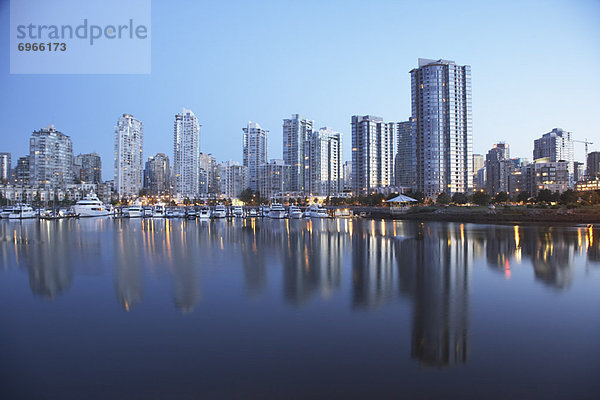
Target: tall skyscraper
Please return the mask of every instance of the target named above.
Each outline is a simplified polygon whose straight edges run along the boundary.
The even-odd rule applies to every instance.
[[[9,182],[11,178],[11,170],[12,166],[11,159],[11,153],[5,152],[0,152],[0,182],[5,184]]]
[[[478,171],[485,167],[485,157],[481,154],[473,154],[473,186],[474,190],[485,189],[485,187],[480,186],[478,180]]]
[[[353,191],[355,195],[368,194],[375,188],[393,185],[394,161],[395,156],[394,141],[394,132],[395,126],[394,122],[384,123],[381,117],[367,115],[365,116],[352,116],[352,145]]]
[[[600,151],[594,151],[596,152],[591,152],[587,155],[586,166],[586,173],[587,179],[594,179],[600,177]]]
[[[125,113],[120,117],[114,130],[114,179],[115,191],[121,196],[137,196],[143,185],[143,125],[141,121],[135,119],[133,115]]]
[[[342,134],[328,127],[324,127],[309,134],[307,139],[304,143],[304,191],[312,195],[331,196],[343,192],[343,167]]]
[[[175,191],[178,196],[193,198],[200,194],[199,187],[199,168],[200,146],[200,125],[197,118],[191,110],[183,108],[182,114],[175,114],[174,131],[174,158],[173,162],[174,166],[174,185]]]
[[[98,184],[102,183],[101,166],[101,157],[96,153],[89,153],[85,154],[80,154],[74,158],[74,165],[78,166],[78,171],[74,174],[76,178],[85,183]]]
[[[30,139],[30,152],[29,156],[30,170],[30,181],[32,186],[43,188],[60,188],[73,183],[73,175],[72,171],[73,161],[73,151],[71,139],[66,135],[56,130],[53,124],[48,126],[37,131],[34,131]]]
[[[534,146],[533,155],[534,161],[543,158],[549,158],[550,162],[566,161],[568,165],[569,177],[569,184],[572,188],[574,184],[574,143],[571,136],[571,132],[567,132],[560,128],[555,128],[550,132],[544,134],[541,138],[534,140]]]
[[[262,129],[258,123],[249,121],[247,127],[243,128],[243,165],[247,167],[248,175],[248,185],[253,190],[259,190],[260,185],[259,178],[259,167],[262,165],[267,163],[267,141],[269,131]]]
[[[344,161],[343,172],[343,176],[344,182],[343,187],[344,191],[351,191],[353,187],[352,180],[352,161],[346,161],[345,163]]]
[[[510,159],[509,145],[506,143],[497,143],[488,152],[486,158],[486,190],[491,195],[495,195],[500,192],[509,193],[509,180],[511,171],[512,162]]]
[[[314,128],[314,121],[308,120],[297,114],[293,114],[291,119],[284,119],[283,124],[283,158],[285,163],[292,166],[291,180],[290,183],[292,191],[304,191],[304,143]]]
[[[396,186],[413,189],[416,188],[415,175],[415,170],[416,158],[415,153],[416,149],[415,142],[415,137],[413,129],[414,121],[411,119],[407,121],[397,123],[397,151],[395,163],[395,182]]]
[[[199,185],[200,195],[214,195],[218,194],[218,187],[217,178],[218,174],[217,169],[216,158],[209,154],[200,152],[199,161],[199,170],[200,168],[199,177],[200,182]]]
[[[415,122],[416,156],[416,177],[417,189],[429,197],[433,197],[442,192],[450,194],[457,192],[471,192],[473,187],[471,86],[471,66],[458,66],[454,61],[419,59],[419,67],[411,70],[412,116]]]
[[[163,153],[157,153],[154,157],[150,156],[145,164],[144,175],[144,189],[145,187],[150,195],[164,195],[170,193],[170,169],[169,158]]]

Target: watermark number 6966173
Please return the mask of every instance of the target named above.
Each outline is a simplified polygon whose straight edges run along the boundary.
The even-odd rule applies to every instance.
[[[54,51],[66,51],[67,47],[66,43],[55,42],[41,43],[31,43],[27,42],[25,43],[18,43],[17,49],[20,51],[36,51],[40,52],[49,51],[49,52]]]

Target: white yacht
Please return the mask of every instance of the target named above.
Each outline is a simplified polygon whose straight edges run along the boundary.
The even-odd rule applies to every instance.
[[[34,218],[36,217],[36,213],[31,206],[25,204],[21,204],[13,207],[8,217],[10,219],[29,219]]]
[[[299,206],[290,206],[289,209],[289,218],[292,219],[299,219],[303,217],[303,214]]]
[[[242,218],[244,215],[244,211],[242,206],[235,206],[233,209],[233,216],[238,218]]]
[[[153,215],[153,208],[150,206],[145,206],[147,207],[143,207],[143,217],[152,217]]]
[[[329,216],[328,212],[322,206],[315,204],[314,204],[309,207],[305,213],[305,216],[311,218],[328,218]]]
[[[211,215],[211,212],[209,208],[207,207],[203,207],[199,210],[198,217],[200,219],[209,219]]]
[[[255,208],[251,208],[248,212],[248,216],[251,217],[255,217],[259,216],[258,212]]]
[[[105,216],[109,215],[109,211],[103,203],[99,199],[95,194],[89,194],[72,206],[73,213],[81,217],[94,217]]]
[[[153,217],[156,218],[164,218],[166,213],[165,205],[162,203],[158,203],[154,206],[153,211]]]
[[[10,207],[5,207],[0,213],[0,218],[4,219],[8,219],[10,214],[12,213],[13,207],[14,206],[8,206]]]
[[[268,217],[275,219],[281,219],[285,218],[285,209],[282,205],[277,203],[273,203],[270,208],[268,213]]]
[[[223,205],[216,205],[212,213],[212,217],[215,218],[225,218],[227,215],[227,211],[225,206]]]
[[[133,218],[139,218],[143,216],[143,210],[141,206],[137,205],[133,205],[123,210],[126,217]]]

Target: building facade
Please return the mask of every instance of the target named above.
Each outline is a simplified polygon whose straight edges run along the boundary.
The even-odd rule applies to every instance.
[[[417,190],[422,191],[426,197],[433,197],[442,192],[450,194],[458,192],[471,192],[473,188],[472,137],[471,78],[471,70],[469,65],[461,66],[452,61],[440,60],[419,59],[419,66],[411,71],[412,118],[414,122],[416,149],[416,182]]]
[[[493,196],[501,192],[509,193],[509,179],[512,168],[511,169],[510,152],[509,145],[506,143],[497,143],[488,152],[486,156],[486,161],[485,165],[486,169],[486,191]]]
[[[283,158],[285,163],[292,166],[292,172],[290,185],[292,191],[304,191],[304,162],[305,158],[304,153],[304,143],[308,138],[314,129],[314,121],[305,118],[298,114],[293,114],[291,118],[283,120]]]
[[[563,161],[567,162],[569,171],[569,183],[570,187],[574,187],[574,144],[570,133],[560,128],[555,128],[550,132],[544,134],[541,138],[534,140],[534,144],[533,157],[534,161],[543,158],[549,158],[549,162],[554,162]]]
[[[247,168],[248,178],[248,184],[251,189],[255,191],[259,190],[260,182],[259,166],[267,163],[267,156],[268,130],[263,130],[258,123],[249,121],[247,125],[243,130],[243,165]]]
[[[333,196],[343,192],[343,152],[342,133],[335,131],[327,126],[309,134],[308,138],[304,143],[304,190],[307,194],[321,196]]]
[[[285,193],[290,191],[290,179],[292,170],[292,166],[287,164],[281,159],[272,159],[269,163],[261,165],[259,168],[260,177],[259,181],[260,185],[259,191],[260,197],[267,199],[274,199],[280,197]]]
[[[34,131],[30,139],[30,152],[29,156],[30,178],[30,183],[33,187],[44,188],[66,187],[66,185],[73,183],[73,149],[71,139],[66,135],[56,130],[53,124],[48,126],[37,131]]]
[[[14,179],[15,185],[22,187],[30,185],[30,156],[25,156],[19,158],[15,167],[14,175]]]
[[[217,179],[218,176],[216,158],[209,154],[201,152],[199,158],[199,190],[201,196],[206,197],[217,195],[219,190]]]
[[[170,194],[170,167],[169,158],[163,153],[158,153],[154,156],[149,157],[145,164],[144,175],[144,187],[150,195],[163,195]]]
[[[248,188],[248,178],[247,167],[243,166],[236,162],[232,161],[228,161],[218,164],[218,178],[221,196],[227,198],[235,198],[239,197],[242,191]]]
[[[395,153],[394,142],[394,134],[395,124],[392,122],[384,123],[381,117],[368,115],[364,116],[352,116],[352,165],[353,195],[368,195],[377,188],[390,186],[394,184],[393,178]]]
[[[587,179],[594,179],[600,177],[600,151],[594,151],[596,152],[591,152],[587,155],[586,166],[586,175]]]
[[[6,184],[11,181],[12,169],[11,153],[5,152],[0,152],[0,183]]]
[[[141,121],[135,119],[133,115],[125,113],[120,117],[114,130],[114,177],[115,191],[121,196],[136,196],[143,187],[143,125]]]
[[[199,187],[200,132],[200,125],[198,119],[191,110],[183,108],[182,114],[175,114],[174,129],[174,148],[173,152],[174,182],[174,189],[176,194],[181,197],[195,198],[200,194]]]
[[[102,164],[100,155],[96,153],[89,153],[85,154],[80,154],[74,157],[74,174],[75,178],[82,182],[94,184],[98,184],[102,183]]]
[[[397,153],[395,163],[395,185],[400,187],[414,189],[416,188],[415,170],[416,168],[416,148],[415,137],[413,128],[414,122],[412,118],[407,121],[397,123],[396,129],[397,131]]]
[[[344,181],[343,188],[345,192],[349,192],[352,191],[353,186],[352,175],[352,161],[346,161],[345,163],[344,161],[343,172],[343,177]]]

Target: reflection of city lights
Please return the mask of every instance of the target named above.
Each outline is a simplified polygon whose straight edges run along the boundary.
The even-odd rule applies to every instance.
[[[507,280],[510,279],[511,275],[511,273],[509,261],[507,258],[505,261],[505,266],[504,273],[505,277]]]

